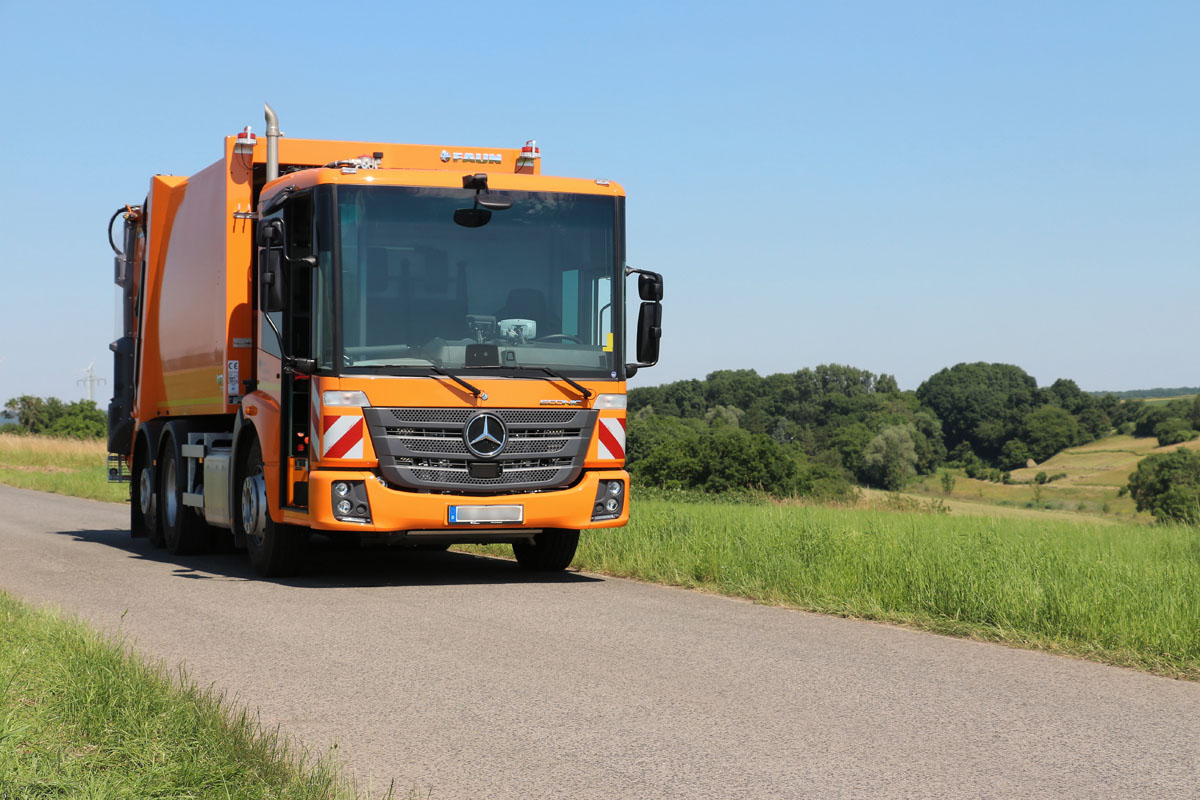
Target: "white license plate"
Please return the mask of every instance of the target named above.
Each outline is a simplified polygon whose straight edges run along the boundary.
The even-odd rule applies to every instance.
[[[459,505],[449,507],[448,516],[448,524],[519,524],[523,522],[523,505]]]

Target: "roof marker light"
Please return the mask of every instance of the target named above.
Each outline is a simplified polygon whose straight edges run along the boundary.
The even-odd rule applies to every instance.
[[[529,139],[521,149],[520,155],[518,159],[518,166],[532,166],[535,161],[541,158],[540,148],[536,144],[535,139]]]
[[[236,153],[252,153],[257,141],[256,137],[251,130],[251,126],[247,125],[243,130],[237,134],[234,151]]]

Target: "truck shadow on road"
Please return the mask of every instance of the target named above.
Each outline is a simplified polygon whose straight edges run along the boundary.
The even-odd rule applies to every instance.
[[[253,571],[244,552],[233,552],[186,556],[173,554],[152,545],[144,538],[132,538],[128,530],[76,530],[57,531],[60,535],[72,537],[76,542],[105,546],[128,553],[131,558],[175,566],[176,577],[195,580],[252,580],[305,588],[347,588],[351,587],[553,583],[582,584],[603,582],[602,578],[576,572],[534,573],[521,570],[514,561],[458,552],[433,552],[399,548],[373,548],[353,549],[338,545],[320,536],[314,536],[306,568],[299,575],[280,579],[262,578]]]

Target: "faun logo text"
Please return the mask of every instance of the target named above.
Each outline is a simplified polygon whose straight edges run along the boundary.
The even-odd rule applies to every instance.
[[[463,152],[451,152],[447,150],[443,150],[440,154],[440,158],[442,162],[448,162],[453,161],[457,163],[479,163],[498,164],[502,163],[502,155],[495,153]]]

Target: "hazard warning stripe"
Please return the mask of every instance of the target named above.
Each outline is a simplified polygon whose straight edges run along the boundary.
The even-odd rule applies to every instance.
[[[319,407],[319,396],[316,385],[316,380],[313,380],[310,392],[311,401],[310,408],[310,452],[321,453],[321,433]]]
[[[361,416],[353,415],[342,415],[338,416],[326,415],[323,419],[322,458],[336,458],[359,459],[363,458],[363,420]]]
[[[598,428],[598,458],[608,460],[625,460],[625,445],[626,439],[625,422],[624,418],[600,418]]]

